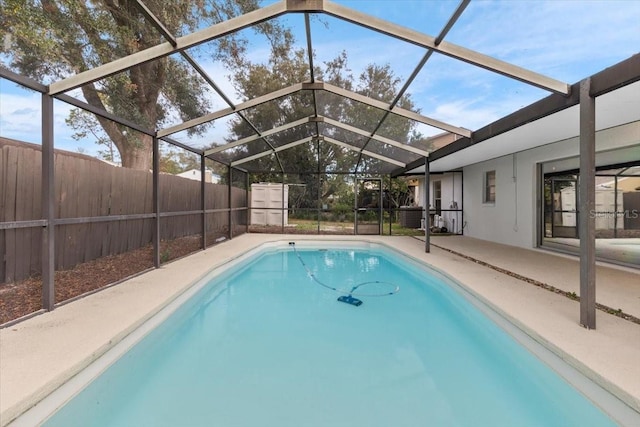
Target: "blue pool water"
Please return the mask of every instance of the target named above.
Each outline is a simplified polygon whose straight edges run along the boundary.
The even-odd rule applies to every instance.
[[[213,280],[50,418],[45,426],[222,426],[226,427],[381,426],[610,426],[616,423],[520,345],[439,277],[393,253],[375,249],[319,250],[297,249],[309,272],[291,249],[270,249],[246,262],[240,271],[229,271]],[[336,301],[339,294],[317,282],[345,290],[364,282],[379,281],[359,288],[362,294],[383,294],[389,283],[401,287],[396,294],[384,296],[358,296],[364,303],[358,307]]]

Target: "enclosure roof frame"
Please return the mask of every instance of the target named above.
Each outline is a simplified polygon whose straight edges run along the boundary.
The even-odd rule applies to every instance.
[[[404,149],[407,144],[401,144],[377,134],[384,121],[391,113],[462,137],[459,141],[470,141],[474,135],[471,130],[440,121],[397,106],[401,98],[409,89],[415,78],[430,57],[435,52],[545,90],[563,98],[571,98],[572,86],[554,79],[452,43],[445,42],[444,38],[471,1],[462,0],[440,33],[435,37],[402,26],[349,8],[328,0],[283,0],[177,38],[146,5],[144,0],[134,0],[144,16],[167,41],[152,47],[51,83],[46,89],[46,93],[59,98],[66,97],[65,92],[129,69],[135,66],[170,55],[179,53],[225,102],[227,107],[191,120],[154,131],[157,137],[170,143],[179,142],[168,137],[172,134],[234,114],[246,123],[256,134],[251,136],[210,149],[200,150],[182,143],[182,147],[194,153],[209,155],[256,140],[262,140],[276,157],[281,171],[285,169],[277,155],[283,149],[270,142],[269,136],[275,134],[274,130],[260,131],[242,111],[276,99],[305,90],[312,93],[314,117],[320,118],[317,102],[317,91],[323,91],[379,109],[385,112],[373,131],[364,136],[361,129],[357,133],[368,138],[361,150],[362,154],[370,141],[375,140]],[[192,56],[185,50],[287,14],[304,14],[310,81],[303,81],[235,105]],[[317,80],[314,74],[313,47],[309,18],[313,14],[325,14],[379,33],[427,49],[424,56],[391,102],[384,102]],[[422,156],[426,153],[412,147],[406,150]],[[314,137],[321,137],[317,120]]]

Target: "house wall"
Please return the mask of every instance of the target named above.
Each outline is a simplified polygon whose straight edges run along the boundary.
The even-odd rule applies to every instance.
[[[468,166],[463,168],[464,192],[464,235],[510,245],[525,247],[536,247],[537,197],[536,168],[539,163],[567,159],[559,164],[559,171],[579,167],[579,138],[576,137]],[[603,165],[617,163],[640,159],[640,121],[596,132],[597,165]],[[496,170],[496,201],[492,204],[483,203],[483,178],[486,171]]]
[[[430,206],[435,207],[434,198],[433,183],[436,181],[441,181],[442,203],[442,208],[447,209],[454,200],[458,203],[459,208],[462,208],[462,177],[461,173],[446,173],[442,174],[432,174],[430,177]],[[415,196],[415,202],[417,206],[424,206],[423,199],[424,201],[424,178],[419,178],[417,189]]]
[[[430,177],[430,184],[429,205],[431,209],[435,209],[435,199],[434,182],[441,181],[441,209],[451,209],[453,202],[457,202],[457,209],[463,209],[462,200],[462,186],[463,182],[461,173],[432,174]],[[452,232],[459,232],[461,227],[462,217],[461,213],[447,212],[442,212],[445,227]],[[425,207],[423,201],[425,196],[424,191],[424,178],[419,178],[418,183],[415,200],[417,206]]]
[[[435,208],[435,193],[433,186],[436,181],[441,181],[441,207],[443,210],[456,208],[453,204],[454,202],[457,204],[457,209],[462,209],[462,173],[448,173],[446,174],[431,176],[431,205]],[[434,225],[446,227],[449,232],[457,233],[461,232],[463,216],[461,212],[453,212],[443,211],[441,214],[441,219]]]

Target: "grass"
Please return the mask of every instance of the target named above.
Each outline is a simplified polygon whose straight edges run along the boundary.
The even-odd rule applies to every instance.
[[[325,221],[320,221],[320,232],[326,232],[345,233],[349,234],[353,233],[354,226],[353,222]],[[318,221],[316,220],[298,219],[289,217],[289,230],[295,226],[295,231],[302,232],[317,232],[318,228]],[[419,236],[424,234],[424,230],[406,228],[397,223],[393,223],[391,229],[391,235],[408,236]],[[382,235],[389,235],[389,224],[385,223],[383,226]]]

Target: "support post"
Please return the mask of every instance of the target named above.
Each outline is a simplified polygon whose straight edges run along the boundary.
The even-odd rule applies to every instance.
[[[461,219],[460,223],[461,229],[460,235],[464,235],[465,220],[464,219],[464,209],[465,205],[464,194],[464,171],[460,171],[461,181],[461,204],[459,208],[460,210],[461,208]]]
[[[153,166],[152,171],[153,193],[154,224],[153,241],[153,260],[155,268],[159,268],[161,263],[160,258],[160,210],[159,187],[159,165],[160,161],[159,154],[159,141],[157,137],[153,137]]]
[[[233,238],[233,222],[232,199],[232,168],[230,164],[228,167],[228,225],[229,228],[228,233],[229,240]]]
[[[618,238],[618,232],[617,234],[618,224],[618,178],[620,178],[616,175],[614,179],[614,234],[613,238]]]
[[[545,219],[544,186],[545,188],[544,176],[542,167],[543,163],[538,163],[535,170],[537,191],[536,196],[536,247],[541,247],[545,233]],[[553,212],[551,216],[553,219]]]
[[[388,206],[389,220],[389,236],[393,235],[392,234],[392,224],[393,220],[392,215],[393,215],[391,202],[390,198],[392,193],[392,178],[391,174],[388,174],[389,178],[388,196],[387,199]]]
[[[429,218],[430,210],[430,178],[429,161],[428,157],[425,157],[425,189],[424,191],[425,195],[424,199],[425,211],[425,252],[428,253],[430,252],[430,216]]]
[[[201,246],[203,250],[206,249],[206,212],[206,204],[205,200],[206,196],[206,172],[205,157],[203,153],[200,157],[201,163],[201,208],[202,212],[201,225],[202,233]]]
[[[596,323],[595,293],[596,289],[595,252],[595,123],[595,98],[590,95],[591,79],[587,78],[580,83],[580,147],[579,218],[580,254],[580,324],[588,329],[595,329]]]
[[[383,189],[382,184],[383,183],[382,178],[380,178],[375,180],[378,184],[378,207],[377,211],[378,217],[378,235],[382,235],[383,229],[383,201],[382,193]]]
[[[247,209],[246,214],[247,216],[245,220],[245,232],[248,232],[251,219],[249,192],[250,186],[250,181],[249,172],[245,172],[246,180],[246,188],[245,190],[246,194],[245,198],[245,202]]]
[[[318,221],[317,228],[317,234],[320,234],[321,227],[322,205],[322,200],[321,196],[322,190],[321,185],[322,187],[322,181],[320,176],[321,164],[321,157],[320,138],[317,138],[317,142],[316,147],[317,151],[316,155],[318,160],[317,165],[317,180],[318,190],[317,201],[318,205],[317,214]]]
[[[55,303],[55,283],[54,279],[55,271],[55,196],[54,173],[54,155],[53,98],[46,94],[42,94],[42,171],[41,202],[43,218],[48,222],[43,230],[42,241],[42,307],[49,311],[54,309]]]
[[[554,237],[555,227],[555,203],[552,196],[551,201],[551,237]],[[551,181],[551,194],[553,195],[555,192],[555,180],[552,176]],[[576,237],[578,237],[577,234]],[[579,193],[579,188],[578,191]]]
[[[316,174],[317,178],[317,234],[320,234],[321,226],[322,207],[321,190],[322,183],[321,178],[319,173]]]
[[[354,172],[354,183],[355,183],[354,187],[355,191],[354,192],[355,196],[354,201],[354,234],[358,236],[358,205],[359,185],[357,176],[357,172]]]
[[[285,228],[285,184],[286,178],[284,173],[282,174],[281,185],[281,229],[283,234],[284,234]]]

